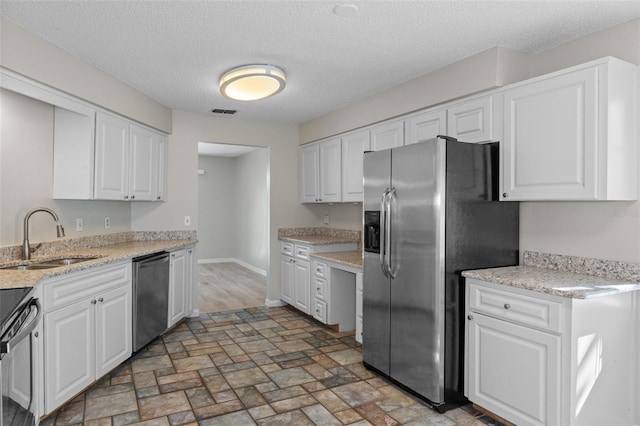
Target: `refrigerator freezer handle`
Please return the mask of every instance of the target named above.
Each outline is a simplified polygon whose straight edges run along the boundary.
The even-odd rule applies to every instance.
[[[385,251],[386,251],[387,231],[387,220],[386,220],[388,213],[386,209],[387,205],[387,198],[389,194],[389,187],[382,194],[380,206],[381,216],[380,224],[381,228],[380,233],[380,244],[379,242],[380,249],[379,254],[380,264],[382,272],[386,278],[390,278],[389,272],[387,268],[386,256]]]
[[[392,206],[395,201],[395,188],[391,188],[388,193],[386,199],[386,204],[385,227],[387,234],[385,240],[385,248],[386,266],[387,273],[389,278],[393,279],[397,276],[391,263],[391,240],[390,236],[391,226],[391,216]]]

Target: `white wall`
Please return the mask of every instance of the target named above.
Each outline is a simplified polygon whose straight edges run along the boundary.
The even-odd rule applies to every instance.
[[[268,183],[267,179],[268,175],[269,149],[260,148],[236,158],[235,180],[236,196],[236,257],[242,261],[261,270],[266,270],[268,266]]]
[[[23,233],[23,220],[26,212],[36,207],[48,207],[57,212],[65,229],[67,238],[130,231],[131,219],[129,203],[110,201],[86,201],[52,200],[53,150],[53,110],[52,106],[12,92],[0,89],[0,246],[22,245]],[[30,239],[32,243],[55,240],[56,234],[54,223],[47,213],[35,213],[30,220]],[[75,231],[76,218],[83,218],[84,232]],[[107,231],[103,229],[104,216],[111,217],[111,229]]]
[[[225,258],[232,258],[240,260],[263,271],[267,269],[268,196],[267,191],[268,155],[269,151],[266,147],[258,149],[237,157],[220,157],[200,155],[198,161],[198,168],[205,172],[198,176],[198,259],[207,260]]]
[[[198,175],[198,215],[199,219],[198,234],[198,246],[197,255],[199,260],[204,259],[235,258],[236,254],[235,234],[237,225],[235,209],[237,192],[235,188],[234,173],[236,166],[236,158],[226,157],[219,157],[200,155],[198,159],[198,168],[204,170],[204,175]]]

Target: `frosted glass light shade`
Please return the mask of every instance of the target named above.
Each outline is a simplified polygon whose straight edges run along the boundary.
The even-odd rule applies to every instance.
[[[243,101],[250,101],[262,99],[272,96],[282,91],[286,84],[286,75],[282,70],[274,66],[268,65],[247,65],[229,70],[220,78],[219,89],[221,94],[231,99]]]

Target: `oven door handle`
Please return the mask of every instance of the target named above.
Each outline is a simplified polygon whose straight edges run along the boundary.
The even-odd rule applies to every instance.
[[[7,332],[2,336],[2,340],[0,342],[0,355],[8,354],[13,346],[17,344],[30,334],[38,324],[42,316],[42,312],[40,304],[37,298],[33,298],[28,302],[26,303],[22,311],[34,309],[36,310],[36,315],[31,320],[27,320],[15,334],[6,341],[4,340],[6,336],[13,328],[13,324],[9,328]],[[13,323],[21,317],[19,313]]]

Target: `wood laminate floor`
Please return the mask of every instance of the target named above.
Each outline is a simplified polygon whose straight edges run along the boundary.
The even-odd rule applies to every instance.
[[[227,263],[199,264],[199,293],[198,306],[201,313],[211,313],[260,306],[264,306],[266,297],[266,277],[233,262]]]

